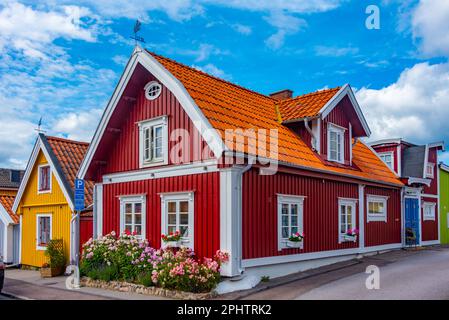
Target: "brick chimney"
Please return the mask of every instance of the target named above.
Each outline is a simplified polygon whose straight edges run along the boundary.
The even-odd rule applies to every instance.
[[[277,100],[283,100],[287,99],[292,98],[293,94],[293,91],[288,89],[286,89],[273,93],[269,94],[269,96]]]

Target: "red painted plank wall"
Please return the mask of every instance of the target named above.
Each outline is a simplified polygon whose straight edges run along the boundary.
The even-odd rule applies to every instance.
[[[194,245],[195,251],[201,258],[202,256],[211,257],[218,250],[220,245],[219,222],[220,217],[219,192],[219,173],[206,173],[204,174],[165,178],[113,184],[105,184],[103,192],[103,234],[113,231],[120,232],[120,213],[119,196],[126,195],[147,194],[146,215],[146,238],[150,241],[150,245],[158,248],[161,244],[161,201],[159,193],[170,192],[185,192],[194,191],[194,209],[195,213],[194,222]]]
[[[82,252],[82,245],[88,241],[93,235],[93,217],[91,216],[85,216],[80,218],[80,252]]]
[[[429,150],[428,158],[428,162],[435,164],[434,169],[434,177],[431,181],[430,187],[425,186],[424,189],[423,193],[426,194],[430,194],[437,195],[438,193],[438,179],[437,181],[438,165],[437,152],[436,148],[433,148]]]
[[[103,158],[107,159],[107,164],[103,170],[102,174],[135,170],[139,169],[139,135],[137,122],[154,118],[166,115],[168,116],[168,131],[169,139],[172,131],[176,129],[184,129],[188,131],[193,138],[195,133],[197,138],[200,135],[188,116],[175,97],[167,88],[163,86],[163,90],[160,96],[156,100],[150,101],[145,98],[143,87],[138,91],[138,96],[134,105],[129,105],[129,111],[124,112],[125,119],[123,120],[120,128],[121,132],[117,134],[115,141],[111,144],[109,154]],[[184,162],[212,159],[213,155],[202,138],[201,139],[202,145],[207,148],[204,156],[200,153],[194,150],[193,143],[189,143],[190,153],[190,157]],[[169,152],[178,141],[169,141]],[[147,74],[148,79],[142,83],[153,80],[150,74]],[[172,164],[172,162],[169,155],[169,164]]]
[[[422,230],[422,241],[427,241],[438,240],[438,225],[439,213],[438,200],[434,198],[427,198],[423,197],[421,200],[422,206],[421,212]],[[423,206],[424,202],[431,202],[436,204],[435,213],[435,220],[424,220],[424,210]]]
[[[365,189],[365,199],[364,203],[365,209],[365,246],[372,246],[390,244],[401,243],[401,225],[402,227],[401,218],[401,193],[399,189],[387,189],[367,186]],[[385,196],[389,197],[387,203],[387,222],[375,221],[367,222],[367,195],[372,195]]]
[[[244,174],[243,181],[242,236],[243,248],[243,258],[247,259],[290,254],[304,252],[313,252],[357,247],[358,243],[348,243],[338,244],[338,197],[358,199],[358,185],[295,175],[280,173],[273,175],[259,175],[257,169],[253,169]],[[304,250],[296,249],[286,249],[278,252],[278,240],[277,235],[278,229],[277,194],[300,195],[308,197],[304,200],[304,229],[305,235]]]

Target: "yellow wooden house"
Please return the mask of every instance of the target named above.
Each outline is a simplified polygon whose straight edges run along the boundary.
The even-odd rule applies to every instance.
[[[74,181],[81,162],[88,147],[88,143],[47,136],[39,134],[29,161],[12,210],[20,217],[21,230],[20,263],[29,266],[40,267],[48,261],[44,254],[48,241],[52,239],[62,239],[67,263],[73,260],[75,255],[73,242],[75,226],[74,222]],[[92,203],[92,187],[88,182],[86,194],[86,203]]]

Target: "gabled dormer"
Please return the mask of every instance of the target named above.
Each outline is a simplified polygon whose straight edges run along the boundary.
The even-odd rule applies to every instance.
[[[352,166],[352,148],[357,139],[369,136],[371,132],[364,117],[351,88],[348,84],[340,88],[328,89],[292,98],[279,100],[278,108],[282,123],[300,136],[304,142],[318,154],[322,160],[331,164],[348,166]]]

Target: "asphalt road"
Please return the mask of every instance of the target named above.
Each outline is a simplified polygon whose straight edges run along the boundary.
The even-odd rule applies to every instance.
[[[393,253],[365,258],[360,264],[333,272],[322,274],[287,284],[247,296],[245,299],[267,299],[330,300],[338,299],[357,300],[365,300],[369,299],[380,300],[387,300],[404,299],[409,300],[424,299],[432,299],[449,300],[449,248],[437,248],[413,252],[406,252],[400,251]],[[365,273],[366,269],[370,264],[379,267],[379,289],[367,289],[365,284],[369,274]]]

